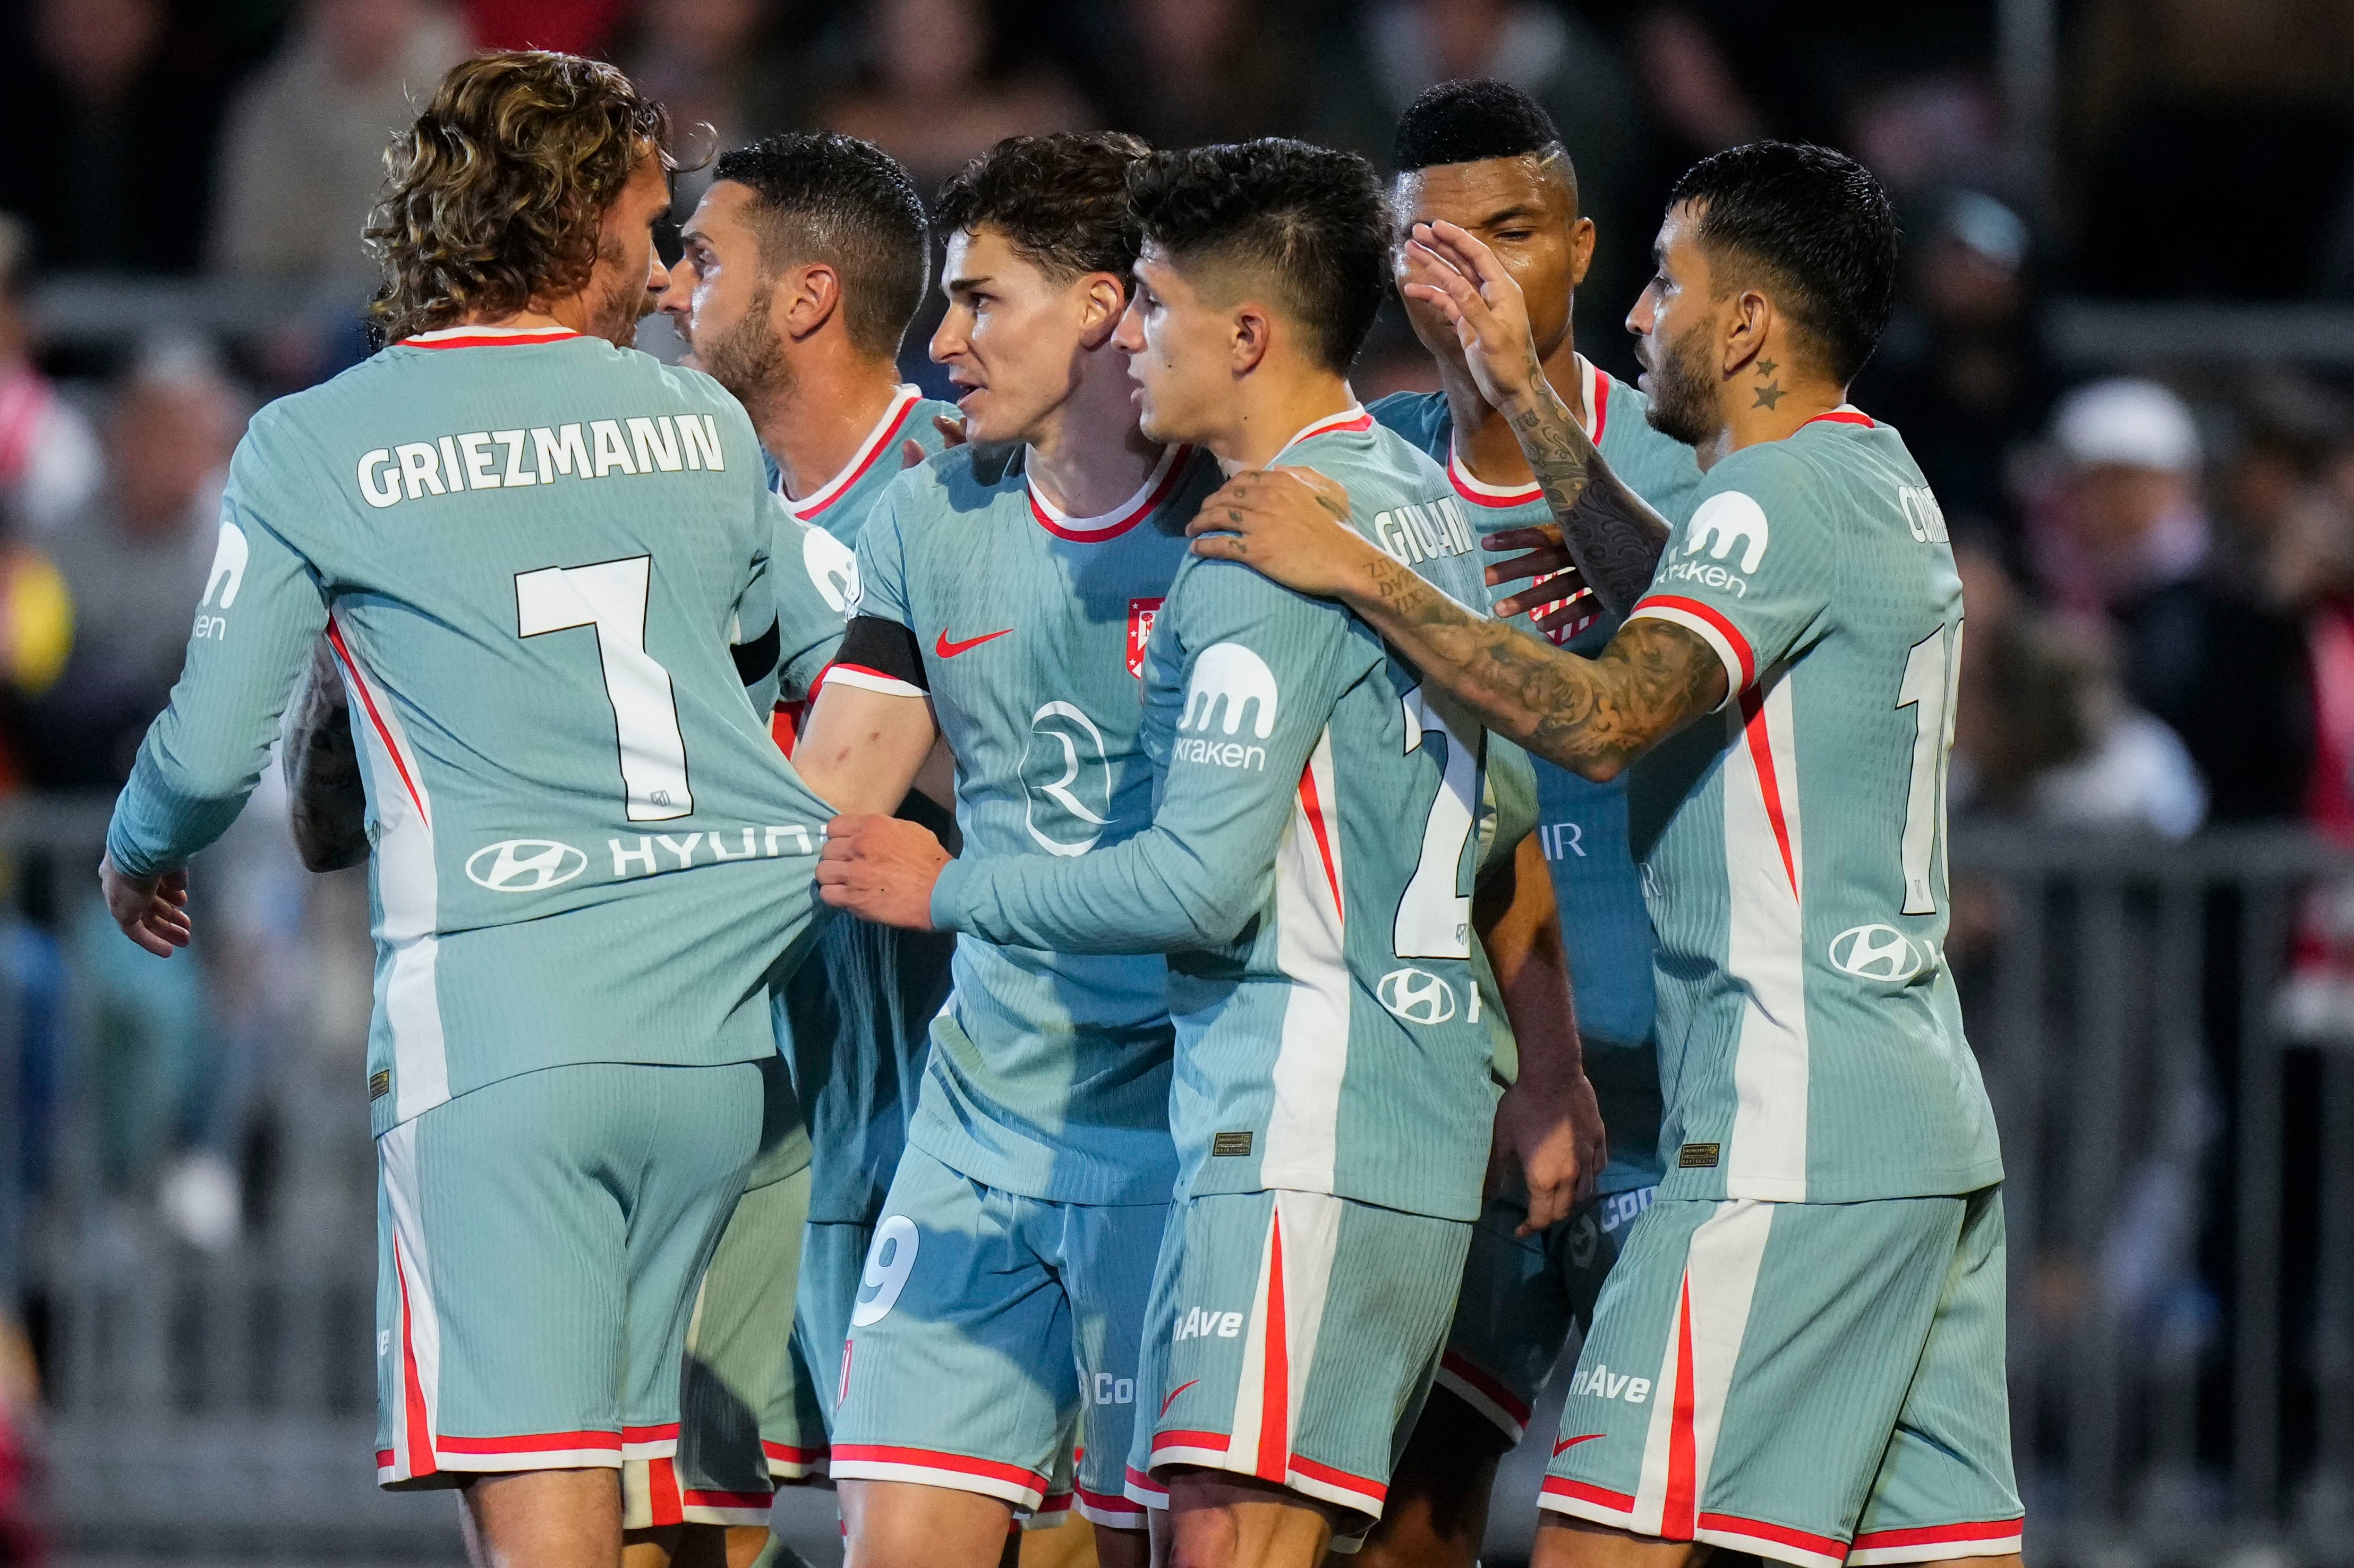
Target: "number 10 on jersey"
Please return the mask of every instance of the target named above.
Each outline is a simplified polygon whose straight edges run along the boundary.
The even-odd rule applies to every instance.
[[[1915,643],[1909,651],[1895,705],[1899,712],[1911,707],[1915,722],[1899,861],[1905,888],[1902,912],[1910,916],[1936,912],[1932,876],[1946,832],[1946,761],[1954,734],[1954,704],[1959,668],[1963,623],[1957,620]]]

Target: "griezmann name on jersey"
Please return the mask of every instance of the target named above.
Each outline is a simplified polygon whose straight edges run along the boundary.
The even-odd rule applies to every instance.
[[[1628,848],[1626,779],[1592,782],[1541,758],[1534,758],[1540,842],[1554,884],[1561,928],[1572,974],[1587,1074],[1596,1091],[1609,1134],[1610,1159],[1596,1186],[1607,1194],[1655,1185],[1662,1168],[1659,1148],[1661,1099],[1654,1022],[1652,933],[1638,872]],[[1617,476],[1674,524],[1689,514],[1701,475],[1693,450],[1650,427],[1641,390],[1616,380],[1580,358],[1581,387],[1591,438]],[[1371,405],[1376,418],[1440,462],[1479,537],[1551,524],[1552,508],[1537,484],[1513,488],[1483,483],[1469,471],[1456,450],[1451,409],[1444,393],[1399,393]],[[1620,620],[1606,614],[1565,645],[1589,658],[1605,647]],[[1484,606],[1529,586],[1516,583],[1484,589]]]
[[[966,854],[1049,865],[1101,855],[1142,830],[1151,818],[1152,767],[1140,741],[1139,689],[1146,639],[1189,546],[1182,529],[1221,476],[1207,454],[1172,447],[1133,499],[1103,518],[1063,514],[1033,490],[1020,464],[959,447],[898,476],[864,528],[858,546],[863,594],[854,613],[904,627],[920,651],[919,687],[843,662],[827,677],[928,696],[958,763],[958,819]],[[908,1141],[969,1178],[1025,1196],[1084,1203],[1165,1202],[1176,1171],[1169,1128],[1170,1025],[1163,964],[1155,948],[1093,955],[1021,937],[959,939],[950,1003],[938,1019]]]
[[[1673,531],[1638,616],[1665,619],[1700,636],[1724,663],[1731,695],[1720,715],[1696,723],[1631,768],[1630,821],[1659,942],[1659,1005],[1663,1080],[1672,1086],[1662,1145],[1672,1152],[1660,1197],[1832,1202],[1970,1192],[2002,1178],[1996,1129],[1943,952],[1949,909],[1945,848],[1945,776],[1962,627],[1961,594],[1942,513],[1896,431],[1845,407],[1780,440],[1736,450],[1706,473],[1691,515]]]
[[[1187,557],[1146,652],[1146,736],[1163,779],[1150,830],[1064,864],[1041,857],[959,860],[945,871],[933,895],[935,920],[992,938],[1055,948],[1166,953],[1179,1049],[1171,1118],[1185,1195],[1282,1189],[1326,1192],[1417,1213],[1468,1220],[1479,1213],[1495,1093],[1472,973],[1470,902],[1483,799],[1484,731],[1440,699],[1362,622],[1332,603],[1297,595],[1238,564]],[[1354,526],[1464,603],[1479,603],[1481,564],[1467,522],[1437,466],[1356,408],[1308,428],[1274,461],[1325,472],[1348,486]],[[1237,939],[1223,922],[1235,909],[1254,910]]]
[[[769,985],[809,927],[813,856],[831,810],[803,786],[772,745],[729,654],[730,631],[774,614],[768,568],[778,514],[747,417],[709,378],[569,332],[459,329],[409,340],[257,415],[233,459],[217,547],[179,687],[145,741],[110,827],[109,853],[133,874],[174,867],[228,828],[264,767],[294,679],[323,630],[344,672],[366,783],[376,963],[368,1067],[376,1132],[485,1083],[548,1065],[589,1062],[719,1065],[770,1054]]]

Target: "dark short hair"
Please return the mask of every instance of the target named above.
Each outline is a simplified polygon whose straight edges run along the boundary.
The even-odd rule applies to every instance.
[[[775,135],[720,155],[714,167],[714,179],[744,185],[755,196],[751,222],[758,238],[763,269],[771,275],[787,267],[820,260],[834,268],[842,280],[845,326],[852,344],[867,355],[894,356],[924,296],[929,267],[928,221],[919,192],[905,168],[874,143],[836,132],[816,132]]]
[[[1557,128],[1544,108],[1524,90],[1507,82],[1483,79],[1442,81],[1424,90],[1404,111],[1394,134],[1392,164],[1402,174],[1433,166],[1511,157],[1567,155]]]
[[[1693,165],[1673,186],[1669,205],[1688,205],[1697,216],[1695,236],[1715,263],[1738,277],[1745,267],[1760,273],[1777,294],[1776,303],[1821,356],[1822,368],[1841,385],[1850,381],[1867,361],[1889,319],[1898,281],[1899,231],[1893,207],[1879,181],[1861,163],[1827,147],[1761,140],[1712,154]]]
[[[669,163],[667,114],[611,65],[566,54],[527,50],[479,55],[452,68],[414,124],[395,136],[384,157],[388,177],[363,233],[384,274],[370,311],[376,329],[389,342],[449,325],[471,315],[501,316],[581,288],[594,270],[602,220],[649,152]]]
[[[935,205],[935,218],[944,234],[973,231],[985,225],[1002,233],[1018,255],[1053,274],[1068,280],[1097,272],[1114,273],[1127,289],[1140,247],[1140,231],[1128,202],[1126,182],[1130,166],[1150,154],[1148,143],[1123,132],[1059,132],[1005,138],[944,183]]]
[[[1334,372],[1345,373],[1364,340],[1389,285],[1390,212],[1372,164],[1358,155],[1278,137],[1246,143],[1157,153],[1130,171],[1128,195],[1147,238],[1181,263],[1200,258],[1236,264],[1267,279],[1283,304],[1307,331],[1313,356]]]

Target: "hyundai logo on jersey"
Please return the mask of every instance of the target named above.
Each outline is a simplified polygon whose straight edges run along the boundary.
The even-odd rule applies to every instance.
[[[588,868],[588,856],[578,848],[554,841],[524,839],[506,841],[482,848],[468,859],[465,869],[470,880],[485,888],[497,893],[526,893],[546,890],[574,879]]]

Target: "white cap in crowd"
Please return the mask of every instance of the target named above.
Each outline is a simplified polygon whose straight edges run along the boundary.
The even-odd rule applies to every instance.
[[[2187,404],[2175,392],[2155,382],[2134,378],[2110,378],[2080,387],[2062,398],[2054,415],[2053,436],[2060,450],[2069,461],[2079,467],[2110,464],[2189,473],[2200,466],[2200,442],[2196,422]]]

